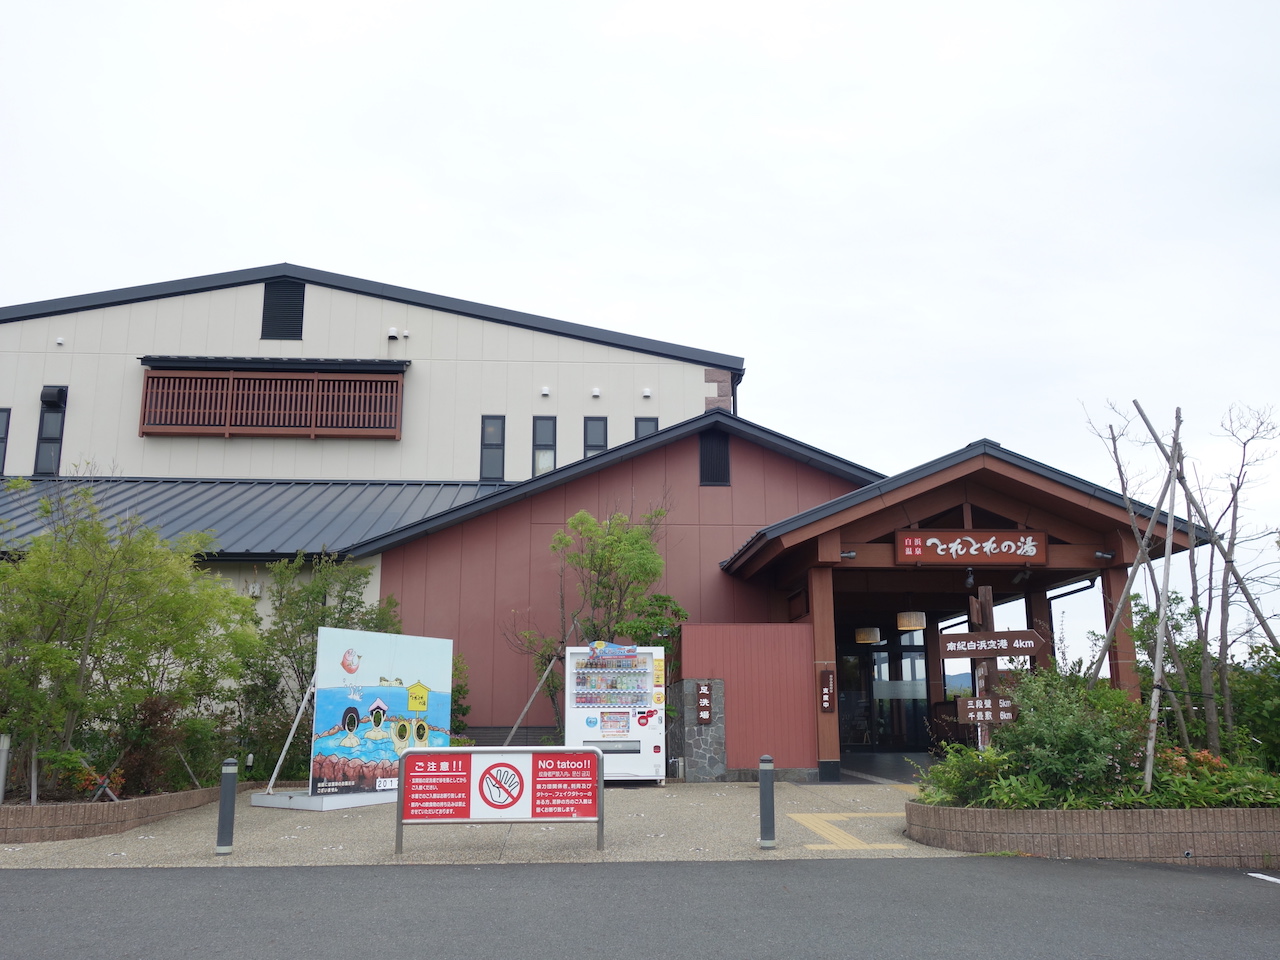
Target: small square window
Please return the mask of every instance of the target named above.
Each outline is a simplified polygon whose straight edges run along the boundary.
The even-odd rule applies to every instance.
[[[652,435],[658,431],[658,417],[635,417],[635,438],[638,439]]]

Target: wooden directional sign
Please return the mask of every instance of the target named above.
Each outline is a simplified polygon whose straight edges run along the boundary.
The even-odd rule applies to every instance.
[[[1003,656],[1039,656],[1047,653],[1047,642],[1037,631],[1031,630],[999,631],[944,634],[941,639],[941,657],[945,659],[979,659]]]
[[[958,722],[967,724],[982,723],[1007,723],[1017,718],[1018,708],[1009,697],[994,695],[983,697],[956,697]]]

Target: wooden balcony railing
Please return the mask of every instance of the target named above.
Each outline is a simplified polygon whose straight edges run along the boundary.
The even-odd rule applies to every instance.
[[[401,439],[403,374],[276,373],[147,370],[145,377],[139,435],[294,437],[384,438]]]

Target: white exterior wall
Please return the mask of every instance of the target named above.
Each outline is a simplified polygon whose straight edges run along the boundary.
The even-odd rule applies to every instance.
[[[506,416],[506,480],[528,479],[532,468],[532,416],[557,417],[557,466],[582,457],[584,416],[607,416],[610,447],[633,438],[636,416],[657,417],[662,428],[700,414],[715,391],[700,365],[309,284],[306,291],[302,340],[260,340],[263,284],[252,284],[49,317],[0,323],[0,407],[12,409],[5,475],[29,475],[34,466],[41,386],[67,385],[68,393],[60,472],[111,473],[118,476],[295,479],[349,479],[476,480],[479,475],[481,416]],[[377,359],[412,360],[405,375],[402,440],[138,437],[144,355]],[[386,339],[392,326],[402,333],[398,341]]]
[[[214,560],[205,561],[204,566],[227,581],[237,593],[246,596],[253,596],[256,583],[255,609],[263,621],[264,628],[271,623],[271,606],[269,596],[270,574],[265,563],[231,562]],[[372,569],[372,573],[362,597],[367,605],[376,605],[381,599],[381,555],[360,560],[358,565]],[[304,581],[310,580],[311,572],[309,564],[301,576]]]

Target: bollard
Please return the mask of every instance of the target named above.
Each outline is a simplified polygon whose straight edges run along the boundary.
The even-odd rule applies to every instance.
[[[7,734],[0,734],[0,804],[3,804],[8,773],[8,769],[11,735]]]
[[[223,761],[219,803],[216,855],[228,855],[232,853],[238,765],[236,758],[228,758]]]
[[[774,763],[771,756],[765,754],[760,758],[759,771],[760,818],[760,848],[771,849],[776,846],[775,831],[774,788]]]

